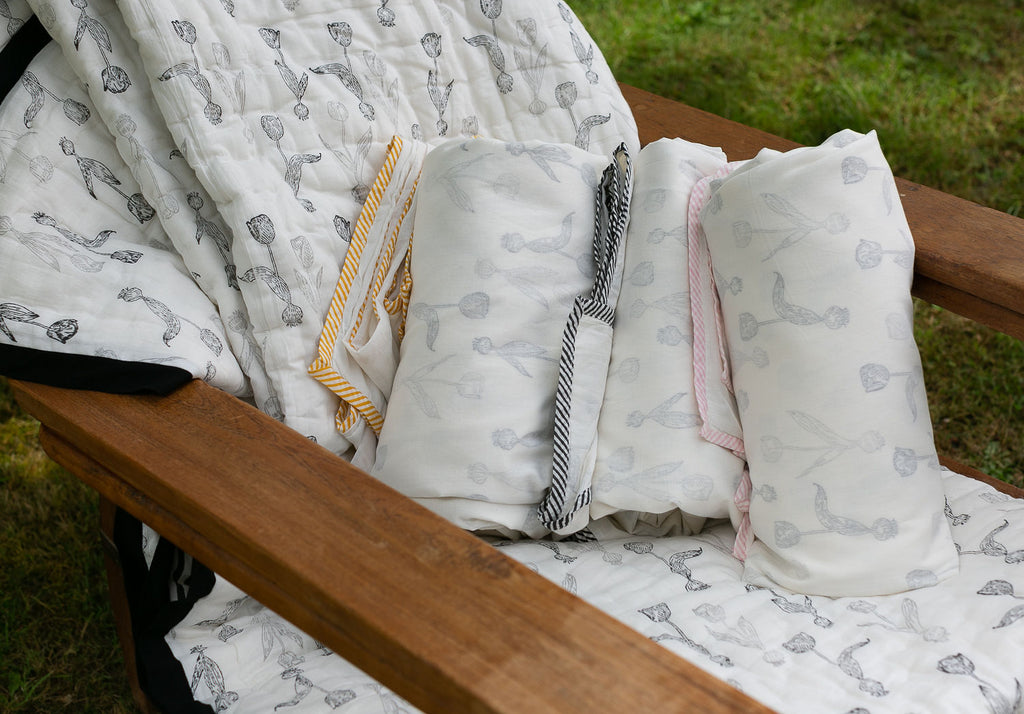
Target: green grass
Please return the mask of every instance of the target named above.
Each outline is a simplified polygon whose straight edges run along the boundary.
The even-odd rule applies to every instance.
[[[95,494],[47,458],[39,448],[35,437],[39,425],[19,410],[12,401],[6,380],[0,380],[0,714],[40,712],[95,712],[104,714],[133,711],[112,619],[107,604],[107,590],[98,535],[98,508]]]
[[[607,57],[618,79],[804,143],[816,143],[840,128],[876,129],[896,174],[1019,215],[1024,195],[1024,71],[1020,50],[1024,43],[1024,8],[1019,0],[953,4],[936,0],[867,0],[857,3],[799,0],[761,2],[649,0],[569,0]],[[105,593],[106,587],[96,530],[96,498],[65,472],[47,461],[35,444],[35,424],[12,404],[6,383],[0,379],[0,712],[132,712]],[[917,305],[917,330],[939,450],[1017,485],[1024,485],[1024,345],[926,304]]]

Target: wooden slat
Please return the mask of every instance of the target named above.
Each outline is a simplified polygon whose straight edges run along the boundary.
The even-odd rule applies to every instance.
[[[916,246],[915,275],[915,294],[960,314],[1024,340],[1024,220],[903,179],[897,179],[897,185]],[[663,136],[676,137],[722,148],[731,160],[749,159],[763,147],[786,150],[799,146],[793,142],[627,85],[620,86],[633,111],[640,130],[641,143],[647,143]]]
[[[762,706],[373,479],[283,425],[197,380],[167,398],[122,396],[70,391],[24,383],[12,383],[20,404],[45,424],[41,439],[47,452],[110,500],[136,515],[200,560],[421,708],[435,712],[560,712],[637,711],[767,712]]]

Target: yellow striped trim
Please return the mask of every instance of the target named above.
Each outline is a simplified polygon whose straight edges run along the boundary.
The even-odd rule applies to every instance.
[[[383,168],[376,178],[357,221],[319,341],[317,358],[308,368],[308,373],[323,384],[343,400],[335,422],[343,432],[354,426],[358,415],[365,418],[378,437],[383,425],[383,417],[367,396],[345,379],[334,369],[331,358],[343,320],[344,306],[354,283],[362,254],[366,246],[368,231],[376,216],[383,195],[392,178],[396,162],[403,146],[402,138],[394,136],[388,147]],[[359,318],[363,315],[360,309]]]

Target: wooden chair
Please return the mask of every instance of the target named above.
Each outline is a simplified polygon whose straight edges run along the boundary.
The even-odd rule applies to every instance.
[[[124,509],[416,705],[435,712],[701,711],[711,713],[768,711],[743,694],[640,635],[235,398],[196,380],[167,397],[125,396],[71,391],[14,381],[17,401],[41,422],[40,440],[48,455],[101,493],[104,530],[110,532],[114,505]],[[1024,221],[908,181],[896,181],[917,243],[914,290],[917,296],[1024,340]],[[642,143],[669,135],[724,148],[731,159],[748,158],[762,147],[792,148],[791,142],[628,86],[622,86],[639,124]],[[135,659],[115,559],[110,570],[112,593],[129,668]],[[950,467],[984,481],[1015,497],[1024,492],[969,468],[947,462]]]

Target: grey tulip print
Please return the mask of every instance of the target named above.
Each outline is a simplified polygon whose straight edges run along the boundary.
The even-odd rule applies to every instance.
[[[672,573],[679,575],[686,580],[685,591],[690,592],[696,592],[706,590],[710,587],[707,583],[701,581],[695,577],[687,561],[700,557],[704,552],[702,547],[674,553],[666,559],[655,551],[653,542],[647,541],[634,541],[624,543],[623,548],[638,555],[648,555],[664,563]]]
[[[115,93],[123,93],[130,87],[132,83],[127,73],[122,67],[112,64],[107,56],[114,51],[109,34],[104,24],[89,13],[89,5],[87,0],[69,0],[72,6],[80,10],[73,43],[76,50],[80,50],[80,43],[87,33],[96,46],[105,66],[100,73],[103,89],[108,92]]]
[[[303,310],[292,301],[291,291],[287,283],[280,275],[272,246],[276,238],[276,231],[273,221],[265,214],[258,214],[247,221],[246,226],[253,240],[267,248],[270,266],[258,265],[245,271],[238,279],[251,284],[257,279],[262,281],[276,298],[286,304],[280,317],[286,326],[296,326],[302,323]]]
[[[685,396],[686,392],[678,392],[646,412],[638,410],[630,413],[627,418],[626,426],[630,428],[639,428],[649,421],[669,429],[687,429],[699,426],[701,422],[699,414],[673,410],[674,405]]]
[[[473,462],[466,468],[466,477],[476,485],[484,485],[491,481],[502,484],[502,486],[522,493],[531,493],[533,488],[515,475],[506,471],[495,470],[482,462]]]
[[[889,540],[897,536],[899,528],[897,522],[890,518],[882,517],[875,519],[869,526],[854,519],[835,514],[830,510],[826,490],[819,484],[815,484],[814,508],[815,514],[823,529],[801,531],[796,525],[787,521],[776,521],[774,525],[774,542],[776,546],[783,549],[795,546],[808,536],[832,533],[849,537],[871,535],[878,541]]]
[[[7,20],[5,28],[8,36],[13,37],[24,24],[24,20],[14,15],[11,10],[7,0],[0,0],[0,18]]]
[[[885,249],[881,243],[876,241],[865,239],[860,240],[855,250],[855,259],[861,269],[867,270],[880,266],[886,256],[891,256],[891,260],[900,267],[909,270],[913,268],[914,258],[914,248],[912,240],[901,230],[899,232],[904,243],[908,247],[900,249]]]
[[[990,531],[981,541],[977,550],[965,550],[958,544],[957,548],[960,555],[983,555],[998,558],[1008,565],[1014,565],[1024,562],[1024,547],[1012,551],[1005,545],[995,538],[1010,527],[1010,522],[1004,518],[1001,524]]]
[[[821,443],[813,446],[787,444],[773,436],[763,436],[761,442],[761,449],[764,459],[771,463],[779,461],[786,451],[816,453],[818,457],[797,476],[802,477],[840,457],[857,450],[867,454],[875,452],[885,446],[885,438],[880,432],[873,430],[866,431],[854,438],[840,435],[822,421],[804,412],[791,410],[787,413],[801,429],[817,439]]]
[[[197,645],[191,649],[190,653],[196,655],[196,661],[192,673],[190,685],[193,695],[198,693],[202,684],[214,698],[214,707],[216,711],[224,711],[238,701],[239,696],[237,692],[227,688],[223,671],[220,665],[205,653],[207,648],[202,645]]]
[[[281,142],[285,135],[285,130],[282,120],[277,115],[263,115],[260,119],[261,126],[265,134],[275,145],[284,167],[283,179],[289,187],[294,197],[307,212],[312,213],[316,211],[314,204],[309,200],[299,195],[303,166],[321,161],[321,154],[299,153],[289,155],[285,153]]]
[[[733,224],[733,231],[737,246],[743,248],[749,245],[754,235],[763,235],[768,239],[774,239],[781,236],[781,240],[764,256],[763,260],[767,261],[780,251],[792,247],[814,232],[823,231],[831,235],[837,235],[846,231],[850,225],[850,219],[843,213],[832,213],[820,220],[807,216],[786,199],[774,193],[764,193],[760,195],[769,210],[788,220],[789,224],[782,228],[767,229],[763,228],[753,228],[749,222],[739,221]]]
[[[294,115],[300,120],[305,120],[309,118],[309,107],[302,102],[308,83],[308,76],[304,71],[299,77],[288,65],[281,47],[281,32],[276,29],[264,27],[259,29],[260,36],[268,47],[275,52],[277,56],[274,62],[283,82],[295,98],[296,102],[293,108]]]
[[[727,625],[727,615],[724,609],[719,605],[711,603],[704,603],[693,610],[694,614],[722,629],[713,629],[709,626],[708,631],[717,641],[728,642],[743,647],[762,651],[762,660],[775,667],[783,665],[785,661],[785,655],[777,649],[769,649],[759,635],[756,626],[744,616],[738,616],[735,625]]]
[[[516,66],[530,90],[532,95],[532,99],[528,107],[530,113],[536,116],[540,116],[546,111],[548,106],[541,96],[541,92],[548,63],[548,48],[546,44],[538,48],[537,22],[532,18],[527,18],[523,20],[518,20],[516,24],[519,41],[522,46],[513,48],[513,56]]]
[[[208,328],[202,327],[184,316],[177,314],[162,301],[146,296],[140,288],[132,286],[122,289],[117,297],[127,303],[142,301],[152,314],[161,320],[165,327],[161,340],[169,347],[172,340],[180,334],[183,322],[196,329],[201,340],[211,352],[219,356],[223,349],[223,344],[214,332]]]
[[[329,33],[332,38],[342,49],[344,63],[334,62],[324,64],[310,69],[314,73],[322,75],[332,75],[337,77],[344,88],[352,94],[359,102],[358,107],[361,114],[368,120],[373,120],[375,116],[374,107],[365,100],[362,84],[353,71],[351,60],[348,55],[348,48],[352,45],[353,33],[351,25],[346,22],[332,22],[327,27]]]
[[[1019,600],[1024,600],[1024,595],[1017,595],[1013,584],[1005,580],[998,579],[987,582],[977,593],[978,595],[989,596],[1000,596],[1013,598]],[[1012,608],[1003,615],[993,629],[998,629],[1010,626],[1015,623],[1024,618],[1024,604],[1020,604]]]
[[[491,437],[493,445],[506,451],[510,451],[518,447],[527,448],[535,448],[551,441],[550,436],[546,436],[541,432],[531,432],[521,436],[517,435],[516,431],[510,428],[504,428],[496,430],[492,433]]]
[[[671,502],[674,495],[681,495],[692,501],[708,501],[714,489],[714,480],[707,475],[687,473],[684,462],[680,461],[660,463],[641,470],[635,470],[635,453],[633,447],[620,447],[608,461],[609,472],[594,475],[594,485],[604,491],[622,487],[659,501]]]
[[[859,689],[874,697],[883,697],[890,693],[880,681],[865,676],[861,666],[854,656],[858,650],[870,644],[870,639],[865,640],[846,647],[834,659],[826,655],[818,647],[814,637],[802,632],[796,635],[781,646],[793,654],[801,655],[809,652],[834,665],[844,674],[857,680]]]
[[[294,272],[297,283],[308,302],[312,305],[320,304],[319,295],[322,288],[324,269],[323,264],[318,263],[310,242],[305,236],[299,235],[289,241],[294,255],[300,266]]]
[[[212,88],[209,81],[201,71],[200,65],[195,50],[195,45],[198,39],[197,31],[194,25],[186,20],[173,20],[172,26],[176,34],[181,41],[188,45],[191,56],[191,61],[180,62],[163,71],[157,78],[161,82],[169,81],[178,77],[185,77],[204,101],[203,114],[211,124],[216,125],[222,122],[222,107],[217,103],[213,101]]]
[[[570,167],[572,166],[572,160],[569,154],[563,147],[552,144],[545,144],[534,146],[529,146],[522,142],[511,142],[506,145],[506,150],[513,156],[524,156],[530,159],[551,181],[559,183],[560,181],[552,168],[551,164],[560,164]]]
[[[656,642],[661,642],[667,640],[675,640],[722,667],[733,667],[733,661],[726,656],[714,653],[705,646],[700,644],[687,634],[677,623],[672,621],[672,611],[666,603],[661,602],[654,605],[640,609],[639,612],[653,622],[666,624],[672,629],[674,633],[653,636],[651,639]]]
[[[30,130],[20,133],[0,128],[0,148],[5,148],[6,152],[0,150],[0,184],[6,183],[9,157],[18,156],[27,163],[32,174],[40,184],[44,184],[51,180],[55,171],[51,160],[44,154],[30,155],[20,146],[22,141],[34,132]]]
[[[396,23],[396,14],[394,10],[388,7],[390,0],[379,0],[380,5],[376,10],[377,19],[381,26],[387,28],[395,27]]]
[[[924,454],[919,454],[913,449],[905,447],[898,447],[894,449],[893,462],[893,467],[898,474],[902,477],[907,477],[912,475],[917,472],[919,464],[923,462],[930,468],[936,470],[940,468],[939,460],[937,454],[932,450]]]
[[[574,107],[577,102],[579,94],[575,82],[569,81],[557,85],[555,89],[555,98],[559,107],[568,113],[573,125],[576,135],[574,143],[579,149],[589,150],[591,132],[594,127],[599,126],[610,121],[611,115],[594,114],[586,117],[581,120],[577,119]]]
[[[51,245],[56,251],[69,257],[71,264],[84,272],[97,272],[103,267],[103,263],[97,262],[81,251],[126,264],[136,264],[144,256],[141,252],[134,250],[118,250],[107,252],[102,250],[107,240],[117,232],[111,229],[100,230],[92,239],[80,234],[61,224],[53,217],[43,212],[35,212],[33,218],[37,224],[55,229],[63,241],[53,236],[46,236],[52,239]],[[37,256],[41,248],[36,244]],[[32,237],[37,237],[42,234],[35,233]]]
[[[427,92],[431,102],[437,112],[438,117],[435,126],[439,135],[443,136],[447,135],[449,126],[444,117],[447,110],[449,100],[454,84],[454,78],[442,87],[438,60],[442,51],[442,36],[434,32],[430,32],[423,35],[420,41],[422,47],[428,58],[433,60],[434,67],[428,70],[427,87]]]
[[[877,604],[864,600],[856,600],[848,605],[847,609],[853,612],[874,616],[879,622],[870,621],[860,623],[860,627],[879,627],[891,631],[917,635],[927,642],[943,642],[948,640],[949,634],[946,628],[939,625],[926,626],[922,623],[918,603],[912,598],[903,598],[900,603],[900,616],[888,616],[882,613]]]
[[[72,268],[85,273],[96,273],[101,271],[106,263],[96,257],[134,265],[144,256],[141,252],[127,249],[108,252],[101,249],[109,238],[117,232],[112,229],[102,230],[91,238],[80,234],[58,223],[52,216],[38,211],[31,216],[37,224],[56,229],[56,234],[36,230],[22,231],[17,229],[10,217],[0,215],[0,235],[10,235],[36,258],[56,272],[61,272],[64,259]]]
[[[40,315],[27,307],[13,302],[0,303],[0,333],[12,342],[16,343],[15,329],[20,329],[20,325],[32,326],[45,332],[47,337],[64,345],[78,333],[79,326],[77,320],[70,318],[59,319],[49,325],[38,321]]]
[[[588,81],[592,84],[597,84],[599,80],[598,76],[593,70],[593,64],[595,57],[595,49],[593,44],[584,47],[582,40],[573,27],[574,18],[568,7],[563,3],[559,3],[558,7],[561,17],[569,26],[569,30],[571,42],[576,57],[580,63],[585,69],[585,75]]]
[[[887,215],[891,213],[893,208],[893,200],[892,191],[893,185],[891,172],[887,166],[872,166],[863,158],[855,155],[851,155],[843,159],[841,166],[841,172],[843,183],[848,184],[858,183],[866,179],[871,172],[877,172],[882,174],[882,193]]]
[[[230,51],[226,45],[220,42],[213,42],[211,46],[216,67],[211,69],[212,75],[216,80],[222,93],[228,97],[232,104],[233,109],[240,114],[244,114],[246,105],[246,90],[244,69],[234,70],[232,66]],[[252,133],[247,130],[247,139]]]
[[[767,590],[771,595],[770,601],[781,612],[789,616],[808,616],[815,626],[825,629],[832,628],[835,622],[821,614],[812,597],[805,595],[795,595],[788,597],[771,589],[761,587],[748,583],[744,588],[751,593]]]
[[[460,315],[468,319],[477,320],[485,319],[488,314],[490,303],[490,296],[486,293],[477,291],[463,296],[457,303],[429,305],[421,302],[412,304],[409,309],[409,316],[423,321],[426,325],[426,345],[429,350],[434,351],[434,346],[440,330],[440,311],[447,310],[457,310]]]
[[[66,156],[73,157],[76,161],[86,188],[91,197],[96,200],[95,185],[97,181],[106,185],[125,199],[130,213],[142,224],[154,218],[155,212],[142,193],[136,192],[130,195],[126,193],[120,188],[121,182],[107,166],[98,160],[79,154],[73,142],[63,136],[58,143],[62,151]]]
[[[336,147],[319,135],[321,143],[335,158],[345,171],[355,176],[355,183],[351,190],[352,195],[359,204],[363,204],[368,196],[370,188],[363,177],[367,167],[367,156],[371,146],[373,137],[372,126],[367,128],[352,147],[346,136],[345,121],[348,115],[343,105],[337,102],[329,102],[328,113],[343,125],[339,129],[342,144]],[[335,227],[338,234],[347,244],[351,241],[351,221],[340,216],[335,216]]]
[[[208,237],[215,245],[224,263],[224,270],[228,285],[233,288],[238,289],[237,276],[237,268],[232,259],[230,240],[218,224],[204,217],[201,212],[206,204],[198,192],[190,192],[186,199],[189,206],[194,211],[196,226],[195,237],[197,244],[202,242],[203,237]]]
[[[900,371],[892,372],[884,365],[877,363],[866,363],[860,367],[860,381],[866,393],[877,392],[886,389],[893,377],[904,379],[904,393],[907,405],[913,420],[917,420],[918,416],[917,393],[922,384],[921,378],[915,372],[907,371]]]
[[[785,292],[785,280],[781,273],[775,272],[772,302],[777,318],[761,320],[751,313],[745,311],[739,315],[738,320],[741,339],[747,341],[755,338],[762,327],[782,323],[804,327],[823,323],[828,329],[840,329],[849,323],[850,313],[848,308],[832,305],[820,314],[809,308],[792,303],[787,298]]]
[[[70,97],[60,97],[43,85],[32,71],[28,70],[21,76],[21,85],[29,93],[31,100],[23,115],[23,121],[26,128],[32,128],[33,121],[44,106],[47,99],[60,103],[65,117],[80,126],[89,119],[91,112],[88,106]]]
[[[497,37],[497,25],[496,21],[502,11],[502,0],[480,0],[480,10],[491,23],[491,34],[484,33],[463,39],[471,46],[484,48],[491,64],[498,73],[495,81],[500,94],[507,94],[512,91],[514,82],[512,77],[506,70],[505,58]]]
[[[533,376],[527,368],[526,360],[539,360],[557,363],[557,358],[548,355],[548,348],[526,340],[512,340],[500,345],[495,345],[489,337],[483,336],[472,339],[472,349],[481,355],[498,357],[504,361],[518,373],[529,378]]]
[[[1024,703],[1024,689],[1019,679],[1014,678],[1015,690],[1013,694],[1009,696],[1002,692],[993,684],[977,674],[974,662],[962,652],[942,658],[937,665],[937,669],[946,674],[966,676],[974,680],[977,684],[982,697],[986,703],[991,714],[1014,714],[1019,711]]]
[[[529,299],[548,309],[549,301],[545,289],[550,290],[552,283],[557,277],[556,271],[540,266],[502,269],[488,258],[480,258],[475,265],[475,272],[480,278],[488,279],[494,276],[500,276],[510,285]]]

